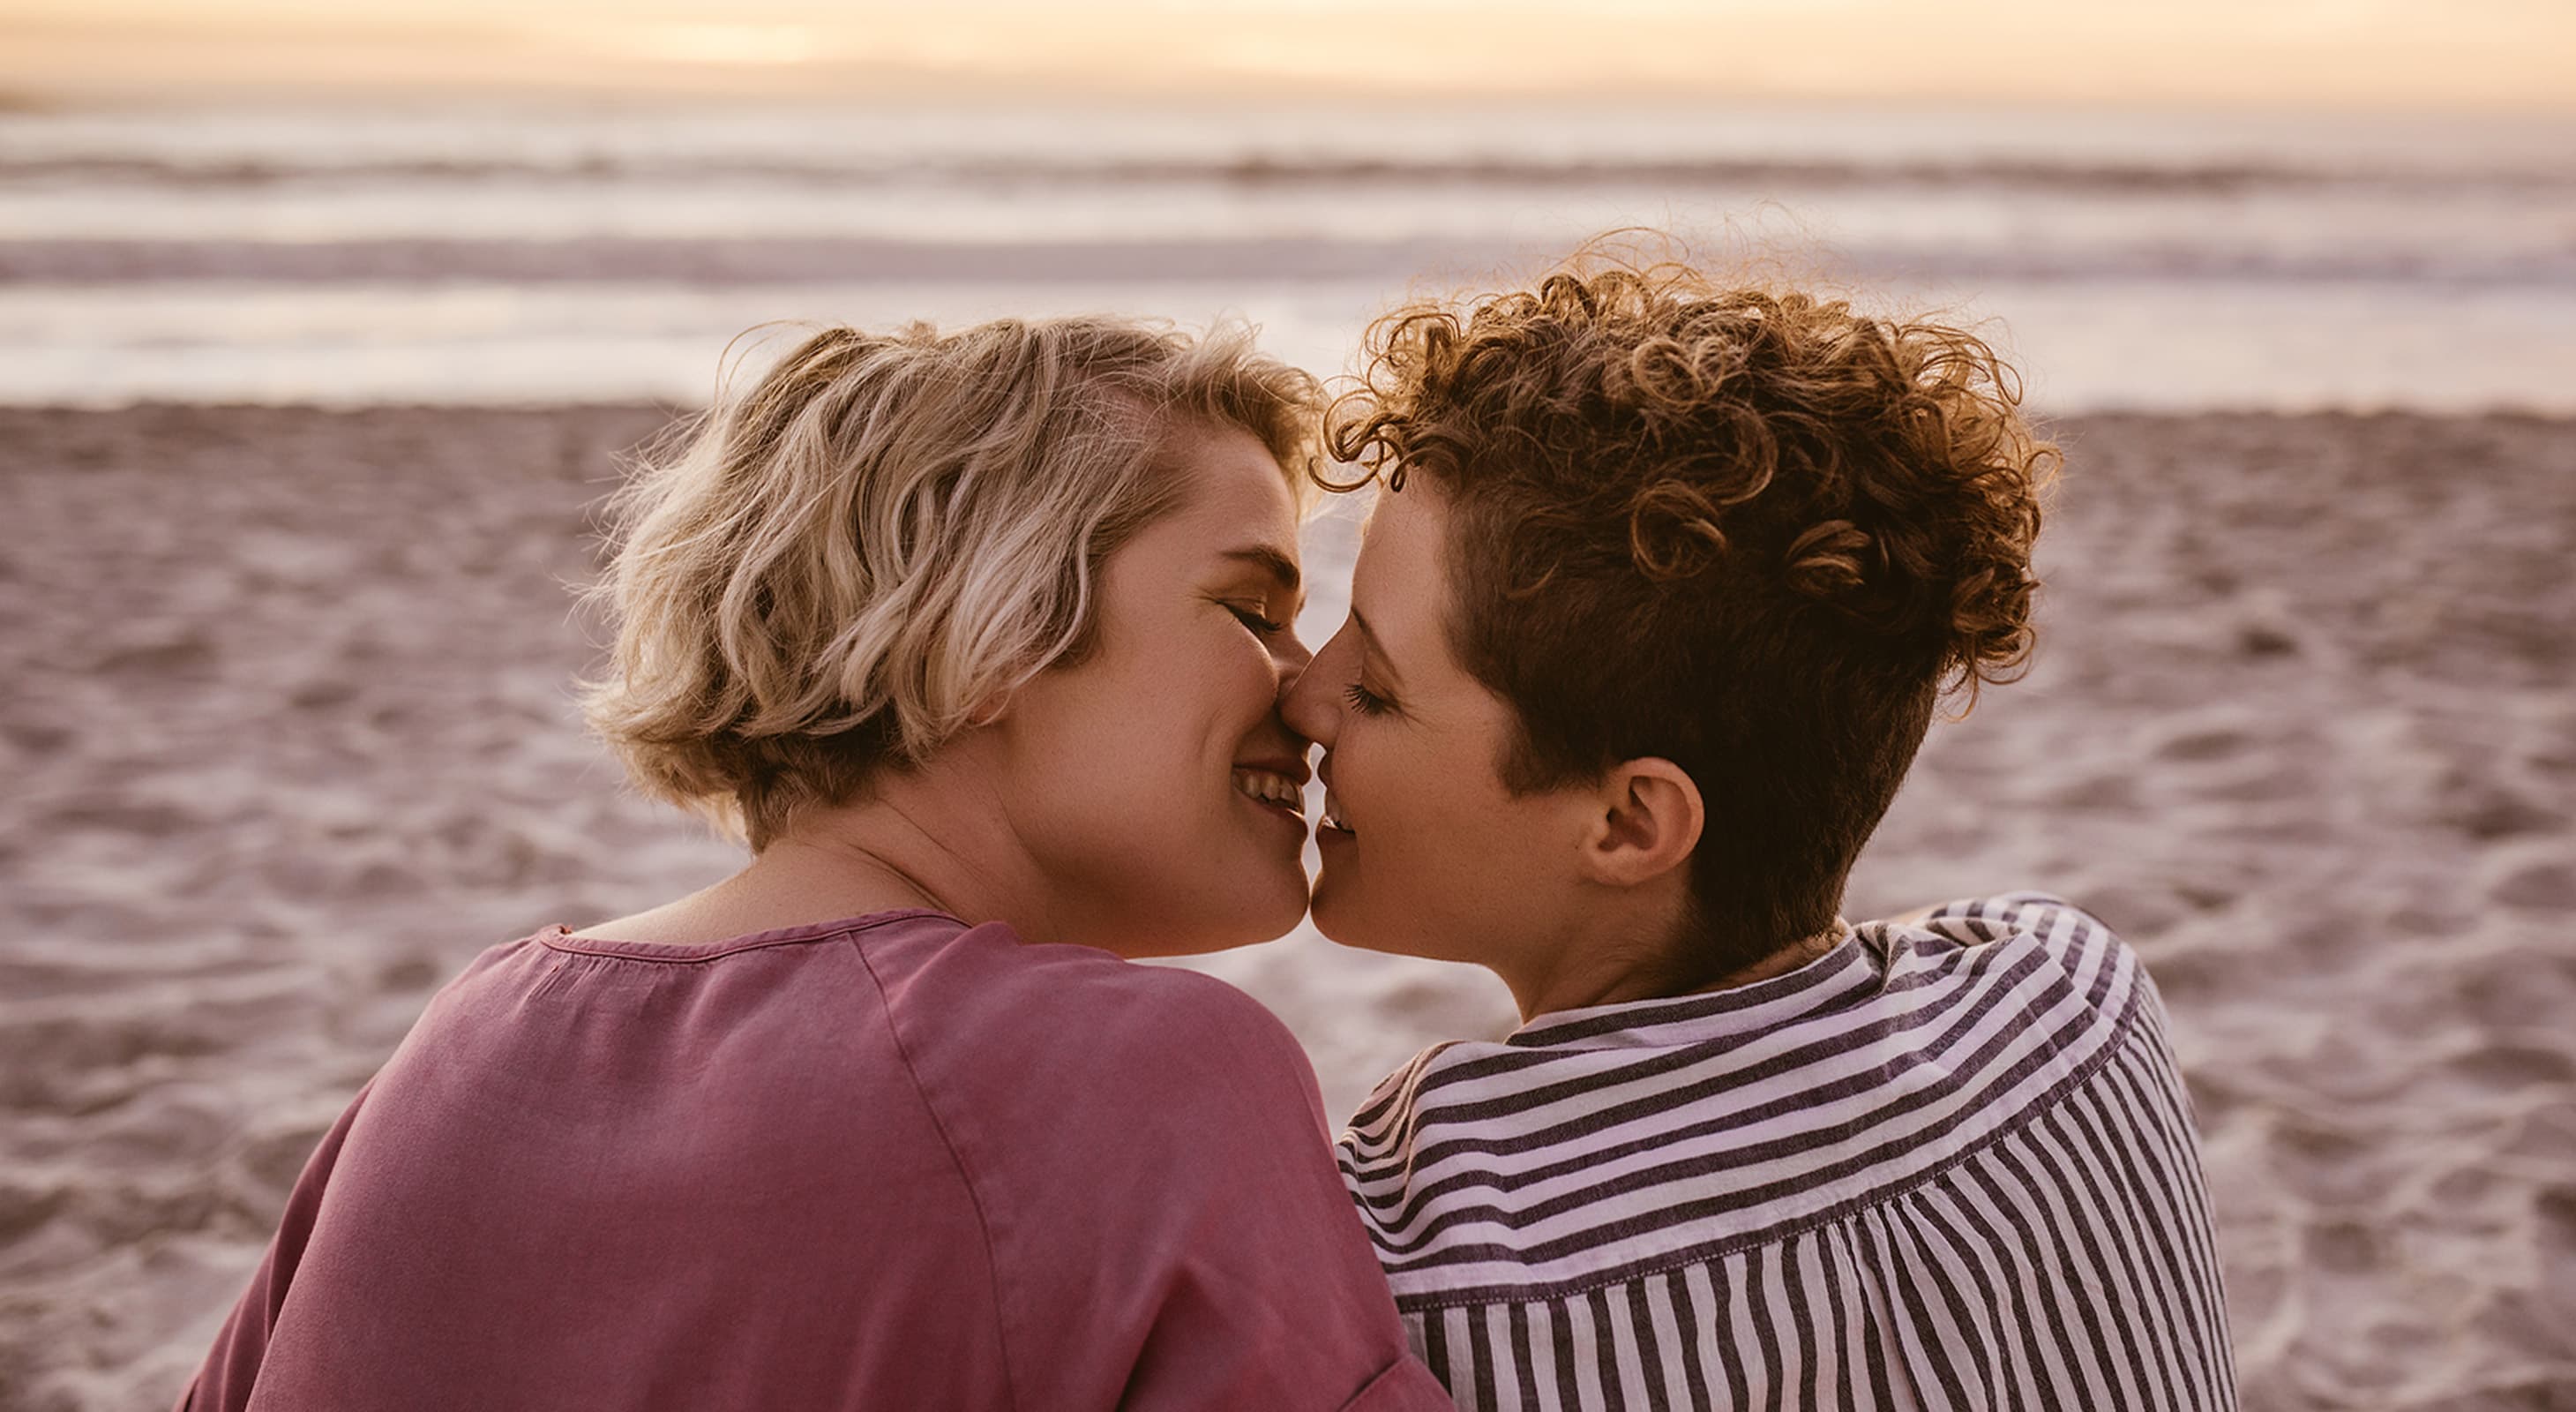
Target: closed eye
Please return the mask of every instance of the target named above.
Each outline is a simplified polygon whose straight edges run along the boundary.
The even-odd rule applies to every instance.
[[[1286,630],[1286,624],[1269,618],[1257,611],[1234,604],[1226,604],[1227,608],[1241,622],[1260,636],[1271,636]]]
[[[1351,707],[1365,715],[1380,715],[1392,709],[1393,703],[1386,698],[1368,690],[1356,681],[1345,687],[1344,695]]]

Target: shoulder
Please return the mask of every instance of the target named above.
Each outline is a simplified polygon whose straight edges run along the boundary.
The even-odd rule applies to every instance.
[[[2137,989],[2144,976],[2136,957],[2124,941],[2097,916],[2057,893],[2035,890],[2019,890],[1946,902],[1930,910],[1917,925],[1956,948],[1983,948],[2007,943],[2037,949],[2074,984],[2075,989],[2098,1007],[2109,1008]]]
[[[993,1000],[994,1017],[1048,1039],[1076,1046],[1093,1059],[1147,1062],[1204,1054],[1211,1048],[1303,1056],[1285,1025],[1248,993],[1211,976],[1167,966],[1131,961],[1091,947],[1030,942],[998,923],[973,929],[962,941],[960,961],[979,970],[981,983]]]
[[[1205,1120],[1258,1128],[1289,1121],[1320,1142],[1325,1121],[1311,1064],[1298,1040],[1274,1014],[1249,994],[1215,977],[1179,969],[1107,958],[1079,987],[1068,987],[1053,998],[1081,1024],[1084,1051],[1095,1072],[1132,1086],[1126,1101],[1150,1105],[1164,1115],[1194,1114]]]
[[[1053,1002],[1076,1012],[1087,1035],[1086,1050],[1103,1070],[1139,1077],[1178,1073],[1187,1092],[1170,1094],[1175,1100],[1197,1105],[1255,1093],[1270,1101],[1293,1095],[1300,1107],[1312,1107],[1317,1130],[1323,1125],[1311,1067],[1303,1048],[1281,1020],[1251,995],[1216,977],[1174,968],[1105,958],[1088,969],[1084,984],[1059,991]]]
[[[1311,1069],[1289,1030],[1254,998],[1212,977],[1081,948],[1026,942],[1003,927],[965,932],[888,991],[910,1065],[985,1224],[1004,1333],[1019,1386],[1100,1391],[1047,1393],[1038,1400],[1152,1406],[1310,1405],[1319,1387],[1336,1403],[1402,1355],[1402,1338],[1380,1273],[1332,1161]]]
[[[1444,1108],[1460,1106],[1473,1113],[1481,1101],[1505,1097],[1525,1083],[1520,1072],[1547,1057],[1494,1041],[1454,1040],[1432,1045],[1378,1083],[1335,1138],[1346,1176],[1353,1179],[1387,1161],[1398,1161],[1422,1139],[1426,1129],[1441,1127]]]
[[[1274,1124],[1285,1119],[1321,1132],[1320,1101],[1305,1053],[1283,1023],[1251,996],[1211,976],[1125,960],[1094,948],[1027,942],[1005,925],[992,924],[961,931],[935,950],[879,968],[889,1012],[920,1081],[942,1101],[1025,1113],[1049,1127],[1119,1123],[1142,1133],[1185,1125],[1188,1119]]]
[[[2020,934],[2032,936],[2057,949],[2105,948],[2122,944],[2104,920],[2058,893],[2024,889],[1946,902],[1932,909],[1925,924],[1969,937]]]
[[[2059,894],[2041,890],[2023,889],[1945,902],[1927,911],[1925,925],[1964,922],[1993,934],[2011,931],[2051,933],[2074,928],[2089,928],[2108,934],[2109,928],[2098,918]]]

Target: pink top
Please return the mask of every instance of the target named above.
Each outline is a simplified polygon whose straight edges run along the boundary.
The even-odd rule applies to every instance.
[[[446,989],[323,1141],[296,1185],[272,1247],[180,1405],[182,1409],[729,1408],[1448,1408],[1447,1395],[1406,1349],[1391,1299],[1330,1159],[1313,1074],[1290,1034],[1259,1004],[1219,981],[914,910],[681,947],[576,939],[561,928],[484,952]]]

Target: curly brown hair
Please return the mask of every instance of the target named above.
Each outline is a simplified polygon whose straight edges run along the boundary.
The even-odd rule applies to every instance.
[[[1463,667],[1513,708],[1519,728],[1497,770],[1520,793],[1594,779],[1621,760],[1661,755],[1693,776],[1708,814],[1691,873],[1697,912],[1691,971],[1714,979],[1832,925],[1853,860],[1892,800],[1946,688],[1972,705],[1978,686],[2020,675],[2033,647],[2031,549],[2060,456],[2021,417],[2016,376],[1978,336],[1934,321],[1881,319],[1806,293],[1720,283],[1684,262],[1625,265],[1593,249],[1528,289],[1464,301],[1427,300],[1396,309],[1372,327],[1361,385],[1336,399],[1325,432],[1333,455],[1362,474],[1323,482],[1336,491],[1426,474],[1449,500],[1450,643]]]

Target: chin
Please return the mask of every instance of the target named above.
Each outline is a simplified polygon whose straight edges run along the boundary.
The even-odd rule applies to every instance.
[[[1306,918],[1309,892],[1308,880],[1301,865],[1292,864],[1278,880],[1266,883],[1262,891],[1262,905],[1251,925],[1252,934],[1239,944],[1254,944],[1286,937]]]
[[[1406,939],[1405,929],[1374,926],[1364,909],[1353,906],[1346,893],[1336,888],[1328,878],[1318,883],[1311,904],[1310,914],[1316,931],[1330,941],[1349,948],[1395,954],[1417,954],[1403,944]]]
[[[1307,919],[1314,881],[1306,870],[1305,849],[1300,847],[1272,863],[1259,874],[1258,898],[1267,939],[1278,939],[1295,930]],[[1247,885],[1247,902],[1255,889]]]
[[[1302,868],[1292,861],[1285,869],[1263,868],[1259,874],[1243,875],[1228,892],[1224,914],[1200,917],[1196,924],[1169,934],[1148,955],[1194,955],[1230,950],[1280,939],[1292,932],[1307,913],[1307,881]]]
[[[1315,930],[1332,943],[1351,949],[1462,964],[1491,965],[1488,956],[1476,948],[1477,934],[1463,933],[1454,921],[1445,929],[1437,924],[1444,914],[1439,906],[1423,907],[1419,895],[1406,899],[1417,905],[1390,915],[1386,909],[1371,906],[1366,898],[1357,896],[1349,884],[1336,881],[1328,872],[1318,880],[1309,908]]]

